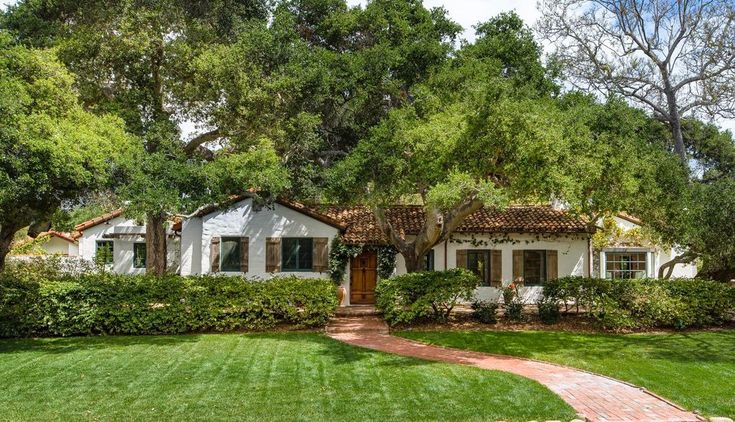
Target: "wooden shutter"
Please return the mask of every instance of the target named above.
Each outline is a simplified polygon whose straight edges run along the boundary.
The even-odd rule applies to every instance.
[[[249,269],[249,237],[240,237],[240,271],[243,273],[247,273]]]
[[[456,251],[456,268],[467,268],[467,250],[465,249],[461,249]]]
[[[554,280],[558,278],[558,250],[546,250],[546,280]]]
[[[524,255],[523,250],[513,250],[512,256],[513,260],[513,283],[523,278],[523,259]]]
[[[266,238],[266,272],[270,273],[279,272],[281,271],[281,238]]]
[[[491,276],[490,285],[497,288],[502,286],[502,251],[498,250],[491,250]]]
[[[216,273],[220,272],[220,245],[221,241],[220,237],[211,237],[210,256],[211,272]]]
[[[327,268],[328,258],[328,238],[313,238],[313,255],[312,268],[313,272],[321,273],[326,272]]]

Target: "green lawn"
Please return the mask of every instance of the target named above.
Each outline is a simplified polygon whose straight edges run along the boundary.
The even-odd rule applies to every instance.
[[[556,332],[411,332],[407,331],[397,334],[404,337],[439,345],[491,353],[526,357],[563,364],[610,376],[642,386],[691,410],[697,410],[708,416],[735,416],[735,331],[658,334],[609,335]]]
[[[210,420],[214,419],[263,420],[528,420],[571,419],[575,412],[540,384],[509,374],[410,359],[351,347],[318,334],[300,333],[271,334],[80,338],[0,341],[0,420]]]

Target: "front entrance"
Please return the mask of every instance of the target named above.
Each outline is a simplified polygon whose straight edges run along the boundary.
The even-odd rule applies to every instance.
[[[374,304],[375,300],[374,293],[377,281],[377,252],[366,252],[351,259],[350,264],[350,304]]]

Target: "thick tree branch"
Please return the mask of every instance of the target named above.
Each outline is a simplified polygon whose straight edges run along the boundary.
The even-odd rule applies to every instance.
[[[219,128],[218,128],[211,131],[203,133],[197,136],[188,142],[184,147],[184,151],[187,155],[191,155],[198,150],[199,147],[208,142],[214,141],[222,137],[222,134]]]

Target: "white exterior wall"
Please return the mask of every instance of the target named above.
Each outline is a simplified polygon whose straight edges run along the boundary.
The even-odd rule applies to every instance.
[[[57,255],[74,256],[78,255],[78,245],[53,235],[41,246],[47,254],[53,255]]]
[[[650,246],[648,247],[613,247],[605,248],[601,251],[599,256],[600,264],[600,273],[595,275],[605,279],[605,265],[606,259],[605,252],[624,251],[647,252],[647,276],[653,278],[657,278],[659,269],[664,264],[671,260],[682,252],[676,248],[670,249],[663,249],[658,247]],[[698,270],[696,264],[676,264],[672,273],[672,278],[692,278],[696,277]],[[614,217],[616,223],[621,229],[628,230],[639,228],[637,224],[619,217]]]
[[[137,225],[135,220],[117,217],[107,222],[99,224],[84,231],[78,241],[79,247],[79,256],[84,259],[93,262],[96,254],[96,244],[97,240],[114,242],[113,251],[113,263],[108,269],[114,272],[124,274],[145,274],[145,268],[133,268],[133,244],[138,243],[145,243],[145,238],[141,236],[131,235],[120,238],[105,238],[104,235],[113,233],[116,227],[136,228],[144,233],[144,226]],[[180,242],[176,239],[169,237],[167,243],[169,270],[177,273],[179,266],[179,256]]]
[[[245,276],[255,278],[269,278],[275,275],[295,275],[308,278],[329,278],[328,273],[296,272],[266,273],[266,237],[328,237],[330,246],[333,238],[339,234],[338,229],[278,203],[257,210],[253,207],[252,200],[248,198],[234,204],[226,209],[214,212],[199,218],[191,219],[185,222],[182,228],[182,266],[181,273],[185,275],[210,273],[210,250],[212,237],[249,237],[249,255],[248,272]],[[243,275],[239,272],[223,272],[222,274]]]
[[[569,276],[588,276],[590,267],[589,258],[589,245],[587,237],[582,235],[571,235],[567,237],[562,236],[537,239],[535,235],[513,234],[509,236],[510,242],[503,242],[492,245],[492,235],[475,235],[475,240],[488,245],[474,246],[469,242],[470,236],[456,235],[446,245],[446,261],[445,257],[445,243],[434,246],[434,258],[435,270],[440,270],[456,268],[456,251],[460,249],[491,250],[502,250],[502,277],[504,286],[511,284],[513,277],[513,271],[512,254],[513,250],[558,250],[558,273],[560,277]],[[495,301],[501,296],[501,290],[493,287],[479,287],[476,292],[475,298],[480,300]],[[526,303],[533,303],[540,298],[542,286],[530,286],[520,289]],[[399,253],[397,257],[396,274],[402,274],[406,273],[404,258]]]

